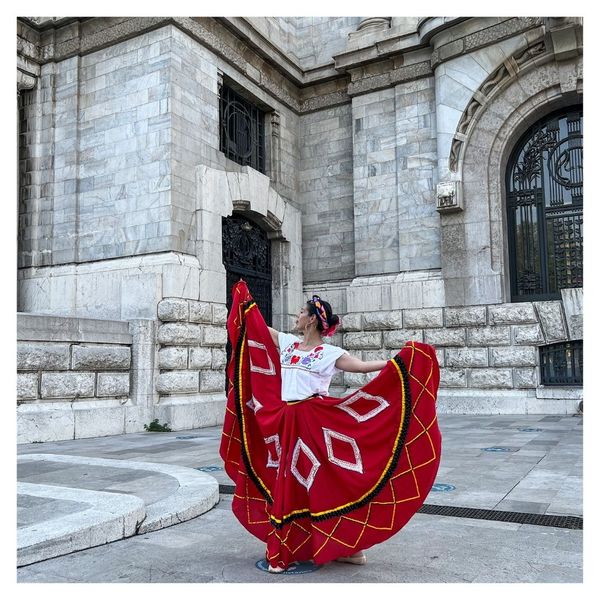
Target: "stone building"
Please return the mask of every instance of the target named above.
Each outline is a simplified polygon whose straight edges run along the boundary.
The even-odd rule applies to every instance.
[[[582,396],[582,18],[301,17],[293,18],[18,18],[19,185],[18,262],[18,441],[65,439],[139,431],[155,417],[178,430],[222,423],[224,408],[227,296],[231,283],[244,276],[272,325],[286,331],[304,300],[315,291],[332,302],[344,325],[333,341],[365,359],[388,358],[410,338],[436,345],[441,369],[440,411],[478,413],[575,413]],[[342,394],[363,384],[370,375],[338,374],[332,392]]]

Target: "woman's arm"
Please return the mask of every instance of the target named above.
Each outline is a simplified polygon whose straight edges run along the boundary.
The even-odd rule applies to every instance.
[[[347,372],[366,373],[380,370],[384,368],[388,361],[381,360],[377,361],[363,361],[348,354],[344,354],[336,360],[335,366],[339,369]]]
[[[270,327],[268,327],[270,333],[273,341],[276,347],[279,349],[279,337],[278,339],[279,332],[276,330]]]

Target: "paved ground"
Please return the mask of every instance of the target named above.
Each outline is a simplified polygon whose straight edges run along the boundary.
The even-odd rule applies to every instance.
[[[17,572],[18,582],[266,582],[582,582],[582,530],[418,513],[398,535],[368,551],[368,565],[360,567],[332,562],[311,574],[275,576],[257,570],[254,563],[264,556],[264,546],[243,529],[230,512],[231,495],[221,494],[219,503],[205,513],[175,525],[21,567]],[[549,515],[582,516],[582,416],[500,415],[496,416],[440,415],[443,444],[442,460],[436,483],[425,504]],[[168,466],[200,468],[224,486],[230,485],[217,452],[221,433],[218,427],[185,432],[148,433],[19,446],[19,456],[34,454],[86,457],[124,461],[121,468],[45,460],[20,460],[18,474],[20,482],[126,494],[142,499],[148,508],[167,502],[179,484],[168,473]],[[19,527],[45,527],[55,519],[84,509],[74,500],[33,500],[26,494],[19,497]],[[128,460],[139,467],[140,462],[163,466],[163,472],[124,468]]]

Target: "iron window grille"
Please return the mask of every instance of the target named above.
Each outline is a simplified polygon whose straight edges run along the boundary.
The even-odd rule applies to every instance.
[[[225,84],[220,87],[220,150],[230,159],[241,165],[247,165],[265,174],[265,151],[264,112],[243,97]]]
[[[506,177],[508,238],[512,301],[526,301],[552,299],[560,299],[560,289],[583,286],[583,166],[582,107],[577,106],[551,114],[531,127],[520,140],[510,158]]]
[[[579,386],[583,385],[583,342],[580,340],[553,344],[540,347],[541,381],[542,385]]]

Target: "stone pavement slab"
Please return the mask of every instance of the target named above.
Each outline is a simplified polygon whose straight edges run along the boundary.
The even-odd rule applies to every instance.
[[[228,583],[451,583],[486,582],[503,583],[582,582],[582,531],[507,523],[417,514],[396,536],[367,550],[368,564],[360,566],[331,562],[312,574],[289,576],[268,574],[256,568],[254,564],[264,556],[264,544],[247,532],[237,521],[231,511],[231,495],[222,495],[219,504],[212,510],[196,518],[178,525],[82,551],[18,569],[18,582],[37,582]]]

